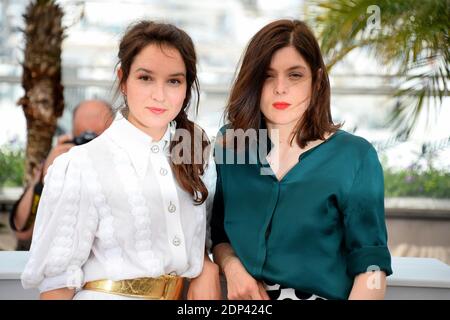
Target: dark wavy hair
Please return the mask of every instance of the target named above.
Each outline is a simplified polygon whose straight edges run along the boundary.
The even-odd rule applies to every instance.
[[[127,80],[129,76],[130,68],[136,55],[145,47],[151,44],[165,45],[174,48],[180,52],[186,68],[186,79],[187,83],[186,96],[180,112],[175,119],[177,129],[186,129],[190,134],[191,138],[190,145],[186,149],[191,151],[190,159],[194,159],[194,150],[202,150],[202,156],[204,151],[210,144],[205,132],[188,119],[187,113],[191,102],[192,90],[196,96],[195,112],[198,112],[199,96],[199,85],[197,74],[196,62],[197,62],[195,49],[192,40],[187,33],[171,24],[153,22],[151,21],[139,21],[129,27],[120,42],[118,55],[119,61],[116,67],[120,65],[123,75],[119,82],[116,95],[121,87]],[[192,194],[195,204],[202,204],[206,199],[208,195],[208,191],[200,176],[204,174],[205,165],[206,159],[202,157],[201,162],[191,161],[187,163],[175,164],[172,160],[171,165],[176,179],[182,188]],[[170,152],[179,143],[180,135],[176,134],[170,145]],[[183,138],[181,143],[186,143]],[[122,114],[127,115],[125,110]]]
[[[267,25],[254,35],[250,41],[244,53],[238,75],[233,85],[225,111],[225,117],[229,124],[231,129],[258,129],[263,116],[260,110],[260,100],[266,73],[274,53],[282,47],[293,46],[309,65],[312,75],[312,94],[310,103],[296,127],[296,140],[299,146],[304,148],[308,142],[323,138],[326,132],[334,132],[340,128],[341,124],[334,124],[331,116],[330,103],[330,86],[327,72],[318,43],[312,32],[304,22],[297,20],[282,20],[275,21]]]

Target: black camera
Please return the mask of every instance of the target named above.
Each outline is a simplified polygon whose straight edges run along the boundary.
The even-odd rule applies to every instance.
[[[86,131],[84,132],[78,136],[75,137],[71,142],[75,144],[76,145],[81,145],[91,141],[92,140],[97,137],[97,134],[91,131]]]

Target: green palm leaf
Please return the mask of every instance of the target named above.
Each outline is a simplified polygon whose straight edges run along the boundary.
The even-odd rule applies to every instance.
[[[450,55],[449,50],[449,42],[450,0],[430,0],[426,1],[414,0],[377,0],[375,9],[379,10],[379,28],[374,28],[371,17],[377,16],[367,8],[373,8],[374,0],[342,0],[324,1],[313,1],[318,7],[318,12],[313,21],[319,31],[322,51],[330,69],[354,49],[361,48],[365,50],[381,64],[388,67],[404,81],[399,84],[394,96],[397,102],[390,115],[388,123],[396,128],[399,134],[408,136],[417,122],[418,117],[424,108],[436,108],[440,110],[444,96],[448,96],[449,70]]]

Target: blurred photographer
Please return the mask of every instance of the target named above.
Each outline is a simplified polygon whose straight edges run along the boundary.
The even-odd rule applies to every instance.
[[[55,158],[64,153],[74,146],[86,143],[90,141],[102,133],[113,121],[113,113],[112,106],[106,102],[99,100],[86,100],[77,105],[73,111],[72,118],[72,134],[61,135],[57,140],[56,146],[50,151],[47,157],[41,166],[35,170],[34,175],[33,183],[25,188],[24,193],[14,205],[10,214],[10,225],[15,234],[18,241],[16,250],[29,250],[31,244],[34,222],[40,197],[43,187],[43,178],[46,174],[48,169],[53,162]]]

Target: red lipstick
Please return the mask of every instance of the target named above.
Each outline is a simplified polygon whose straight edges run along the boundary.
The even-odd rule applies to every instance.
[[[159,114],[165,113],[164,112],[168,110],[160,108],[154,107],[149,107],[146,109],[149,109],[152,113],[160,115]]]
[[[273,103],[273,107],[279,110],[283,110],[289,107],[290,105],[289,103],[285,102],[280,101],[282,102],[277,102]]]

